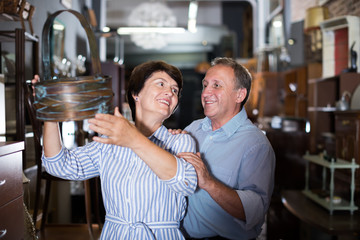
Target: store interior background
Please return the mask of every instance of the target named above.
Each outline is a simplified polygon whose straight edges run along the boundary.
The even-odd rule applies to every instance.
[[[161,59],[180,68],[184,76],[184,87],[179,109],[164,125],[173,128],[184,128],[193,120],[203,117],[200,100],[201,88],[201,81],[204,75],[203,66],[216,56],[234,57],[249,68],[254,77],[252,97],[246,107],[252,120],[265,131],[269,130],[273,117],[287,120],[296,129],[273,131],[269,131],[268,136],[277,155],[276,183],[271,207],[268,214],[266,233],[268,239],[331,239],[329,235],[317,231],[302,223],[284,208],[281,202],[281,191],[285,189],[303,189],[305,182],[305,164],[301,157],[307,151],[317,152],[325,147],[304,128],[311,117],[308,111],[309,102],[308,79],[322,77],[322,62],[315,56],[309,55],[308,37],[304,32],[304,21],[306,17],[306,10],[319,5],[328,8],[330,18],[348,15],[360,17],[360,2],[355,0],[296,0],[198,1],[197,33],[175,34],[167,36],[167,46],[160,49],[144,49],[135,45],[128,36],[120,36],[114,33],[117,28],[126,25],[129,14],[133,9],[144,1],[138,0],[119,1],[115,0],[81,0],[71,2],[71,9],[81,12],[90,20],[88,9],[94,10],[97,26],[93,27],[99,49],[100,60],[104,63],[104,69],[114,73],[113,79],[120,81],[124,87],[133,67],[147,60]],[[83,187],[81,182],[57,182],[52,188],[49,222],[62,224],[84,222],[83,195]],[[58,49],[53,53],[66,58],[74,63],[80,54],[90,59],[87,39],[81,26],[76,19],[65,13],[57,17],[57,21],[66,28],[61,34],[61,41],[65,47],[62,51]],[[35,162],[30,122],[26,124],[26,167],[24,171],[31,181],[24,191],[25,202],[31,212],[34,199]],[[66,8],[59,0],[50,0],[44,1],[28,0],[36,9],[32,22],[35,36],[41,36],[43,24],[50,14]],[[170,7],[177,19],[178,26],[187,27],[189,1],[181,0],[166,0],[166,4]],[[15,93],[11,88],[6,91],[6,134],[15,133]],[[34,62],[32,48],[28,47],[25,54],[25,79],[31,79],[35,73],[42,74],[41,55],[41,41],[38,61]],[[15,57],[11,43],[1,43],[2,65],[1,72],[5,71],[5,56],[11,60]],[[76,130],[70,122],[63,139],[70,148],[76,146],[74,134]],[[20,22],[7,22],[0,25],[0,31],[21,28]],[[301,82],[290,78],[297,74],[305,74],[305,81]],[[104,37],[102,30],[104,26],[110,27],[113,33]],[[120,89],[118,95],[120,104],[124,104],[124,89]],[[295,83],[297,87],[296,91],[289,90],[289,83]],[[91,73],[91,65],[86,61],[87,73]],[[265,89],[260,88],[264,80],[268,82]],[[272,24],[276,21],[282,24],[277,28]],[[293,45],[289,45],[289,39],[295,39]],[[109,64],[113,66],[116,59],[116,67],[107,68]],[[69,74],[76,74],[76,70],[72,69]],[[338,98],[329,104],[334,105]],[[28,23],[25,23],[28,32]]]

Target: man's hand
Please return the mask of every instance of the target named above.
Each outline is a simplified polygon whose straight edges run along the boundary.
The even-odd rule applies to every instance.
[[[185,159],[185,160],[193,165],[196,171],[198,179],[198,186],[206,191],[206,187],[209,187],[211,182],[214,180],[213,178],[210,174],[206,166],[202,160],[199,152],[195,154],[190,152],[183,152],[176,155],[179,157]]]
[[[96,136],[92,140],[106,144],[112,144],[126,147],[130,147],[132,143],[136,142],[136,135],[141,134],[136,128],[136,127],[120,114],[118,107],[115,107],[114,115],[106,114],[96,114],[94,119],[89,119],[90,129],[100,134],[107,136],[109,138],[105,138]]]
[[[172,134],[172,135],[183,134],[187,134],[188,132],[184,130],[180,129],[168,129],[168,132]]]
[[[245,212],[241,200],[238,195],[236,191],[228,187],[211,176],[207,168],[201,158],[199,152],[195,154],[188,152],[184,152],[177,155],[193,165],[196,171],[198,179],[198,187],[204,190],[226,211],[234,217],[242,220],[246,221]]]

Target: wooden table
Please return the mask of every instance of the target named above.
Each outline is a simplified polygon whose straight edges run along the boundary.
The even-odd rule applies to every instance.
[[[322,207],[314,202],[310,199],[305,196],[301,191],[295,190],[287,190],[282,192],[282,202],[288,210],[302,221],[323,231],[329,234],[334,236],[343,235],[348,235],[357,236],[360,238],[360,211],[355,211],[352,216],[348,211],[334,211],[333,215],[330,215],[328,210]]]

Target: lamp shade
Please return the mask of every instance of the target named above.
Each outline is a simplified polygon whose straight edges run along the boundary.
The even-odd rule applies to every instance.
[[[329,12],[327,7],[319,6],[315,6],[317,7],[312,7],[307,9],[306,12],[306,14],[304,22],[304,31],[306,32],[320,28],[320,22],[321,22],[329,18]]]

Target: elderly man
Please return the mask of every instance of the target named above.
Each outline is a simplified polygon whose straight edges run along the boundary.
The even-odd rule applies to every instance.
[[[271,197],[274,186],[275,156],[272,148],[264,133],[253,124],[248,118],[244,105],[249,96],[251,85],[251,76],[248,70],[231,58],[217,58],[212,62],[212,66],[207,72],[203,82],[203,88],[201,99],[206,118],[192,122],[185,130],[191,134],[197,141],[197,154],[191,153],[180,153],[179,156],[192,163],[196,170],[198,177],[198,189],[193,195],[188,197],[188,211],[183,222],[183,226],[190,239],[194,238],[207,239],[254,239],[260,234],[270,202]]]

